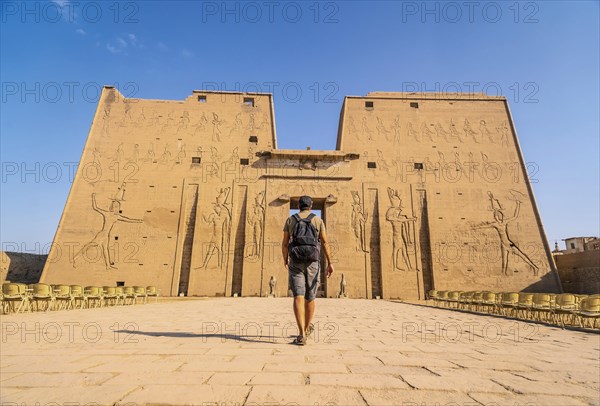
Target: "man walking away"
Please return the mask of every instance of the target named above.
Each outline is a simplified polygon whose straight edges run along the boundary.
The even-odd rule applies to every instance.
[[[293,343],[305,346],[307,338],[312,332],[312,321],[315,309],[315,300],[318,287],[320,272],[320,247],[323,247],[328,264],[327,271],[327,278],[334,273],[325,227],[323,221],[311,211],[313,202],[310,196],[302,196],[299,200],[300,212],[291,216],[287,219],[283,229],[282,253],[285,265],[288,269],[290,286],[294,296],[293,308],[299,331],[299,335]]]

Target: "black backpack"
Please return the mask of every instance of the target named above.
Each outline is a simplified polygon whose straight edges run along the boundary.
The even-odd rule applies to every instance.
[[[290,246],[290,257],[296,262],[304,263],[318,261],[320,258],[320,246],[317,234],[317,230],[311,221],[316,215],[312,213],[305,219],[303,219],[297,214],[292,215],[296,220],[291,237],[292,239]]]

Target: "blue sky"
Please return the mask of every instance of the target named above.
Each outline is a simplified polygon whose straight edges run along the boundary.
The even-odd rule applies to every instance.
[[[462,2],[238,2],[164,1],[86,2],[2,2],[0,73],[2,83],[0,156],[2,163],[0,240],[3,249],[42,250],[51,242],[70,188],[69,170],[79,159],[97,103],[97,92],[102,84],[114,84],[127,96],[158,99],[184,99],[193,90],[218,86],[227,90],[273,91],[279,148],[334,149],[341,103],[345,95],[363,95],[370,91],[400,91],[416,84],[424,90],[436,90],[457,82],[463,91],[487,89],[493,95],[498,88],[508,98],[526,161],[535,163],[538,168],[534,190],[549,242],[577,235],[599,235],[599,110],[599,5],[598,1],[479,2],[471,9]]]

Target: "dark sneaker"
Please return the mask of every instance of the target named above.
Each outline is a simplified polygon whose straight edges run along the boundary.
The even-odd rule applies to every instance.
[[[302,346],[306,345],[306,337],[301,335],[298,335],[296,339],[294,340],[294,344]]]
[[[312,323],[310,323],[309,327],[306,332],[306,336],[307,338],[311,336],[310,335],[314,332],[314,324]]]

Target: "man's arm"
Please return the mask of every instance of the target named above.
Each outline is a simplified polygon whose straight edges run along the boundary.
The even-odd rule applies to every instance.
[[[332,261],[330,249],[328,241],[326,232],[325,227],[322,227],[321,231],[319,234],[319,238],[321,242],[322,247],[323,247],[328,264],[327,271],[327,277],[329,277],[333,274],[334,270],[332,263]]]
[[[290,237],[288,231],[284,231],[283,235],[282,248],[282,253],[284,262],[284,266],[287,267],[288,265],[288,251],[289,241]]]

